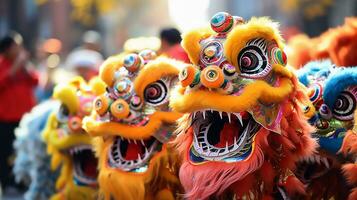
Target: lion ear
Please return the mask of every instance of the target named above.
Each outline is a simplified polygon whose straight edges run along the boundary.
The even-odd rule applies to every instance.
[[[206,28],[202,28],[193,30],[183,34],[182,39],[183,37],[181,44],[184,49],[188,55],[190,60],[193,64],[197,65],[199,61],[199,56],[201,48],[200,43],[200,41],[209,37],[215,33],[208,27]]]
[[[124,54],[120,54],[115,56],[110,57],[104,61],[100,68],[99,77],[110,87],[113,85],[115,77],[115,71],[119,69],[119,68],[123,66],[123,59],[125,55]]]
[[[76,113],[79,107],[79,100],[77,96],[76,95],[77,89],[74,85],[70,84],[58,84],[54,89],[53,95],[54,99],[56,99],[67,106],[71,114],[72,113]]]

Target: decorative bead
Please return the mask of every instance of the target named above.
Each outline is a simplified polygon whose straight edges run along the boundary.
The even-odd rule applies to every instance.
[[[183,87],[185,87],[189,85],[197,85],[199,82],[199,77],[200,71],[198,69],[191,65],[190,65],[181,70],[181,71],[179,75],[179,79]],[[197,78],[197,76],[198,77],[198,81]],[[198,76],[197,75],[198,73]]]
[[[113,103],[112,103],[110,107],[110,111],[113,116],[118,119],[122,119],[127,117],[128,116],[130,112],[129,105],[122,99],[118,99]]]
[[[112,102],[112,100],[104,94],[102,95],[97,97],[94,102],[94,107],[96,112],[101,116],[103,116],[107,111],[110,106],[110,105]]]
[[[139,57],[140,55],[144,60],[145,62],[155,59],[157,56],[156,52],[152,50],[148,49],[142,51],[139,53]]]
[[[225,80],[224,75],[222,71],[218,66],[212,65],[213,66],[209,66],[203,69],[200,77],[202,84],[208,88],[217,88],[221,87]]]
[[[211,58],[216,55],[217,51],[217,48],[214,46],[210,46],[208,47],[205,49],[204,50],[205,57],[206,56],[208,57]]]
[[[76,116],[72,117],[69,119],[68,126],[69,127],[71,131],[75,132],[81,130],[82,128],[82,121],[80,117]]]
[[[125,55],[124,62],[124,67],[130,72],[137,72],[144,63],[143,58],[140,56],[136,54],[130,54],[126,56]]]
[[[233,26],[234,25],[234,21],[233,16],[225,12],[220,12],[216,14],[211,18],[211,26],[212,28],[215,32],[223,34],[229,32]]]

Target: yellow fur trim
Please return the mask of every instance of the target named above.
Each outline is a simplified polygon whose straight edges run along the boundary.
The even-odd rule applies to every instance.
[[[167,58],[163,57],[160,57],[146,64],[144,68],[140,70],[140,71],[134,82],[135,92],[136,90],[137,95],[141,97],[143,100],[144,91],[147,86],[152,83],[164,77],[172,76],[176,76],[177,77],[180,71],[186,64],[182,62]]]
[[[115,71],[121,67],[123,66],[123,60],[124,56],[123,54],[119,54],[119,55],[109,57],[109,58],[104,61],[100,68],[99,76],[108,86],[112,87],[114,82],[115,76]]]
[[[199,29],[193,30],[184,34],[183,33],[182,39],[183,37],[181,44],[187,53],[189,57],[191,62],[196,65],[198,65],[200,52],[201,48],[200,43],[200,41],[209,37],[215,33],[210,29],[208,28],[203,28]]]
[[[92,78],[89,82],[89,86],[91,87],[91,91],[96,95],[94,96],[98,96],[104,93],[105,93],[106,89],[106,85],[99,77],[96,77]]]
[[[213,109],[228,112],[239,112],[248,110],[255,106],[259,101],[263,103],[276,103],[280,102],[286,98],[293,90],[293,85],[290,79],[285,78],[281,78],[280,82],[280,86],[274,87],[263,81],[258,80],[253,83],[247,85],[244,89],[244,92],[240,96],[224,95],[215,92],[200,90],[193,91],[190,93],[184,94],[184,91],[182,87],[177,87],[173,92],[170,99],[170,105],[174,110],[178,112],[185,113],[206,109]]]
[[[117,200],[139,200],[156,199],[155,197],[160,194],[162,190],[166,188],[175,189],[178,185],[177,179],[171,177],[177,174],[178,165],[177,160],[177,154],[173,153],[168,153],[173,150],[168,150],[165,144],[162,148],[162,150],[153,156],[148,165],[148,169],[142,173],[125,172],[120,170],[108,167],[108,163],[107,156],[113,142],[114,137],[110,138],[104,142],[97,140],[92,144],[96,145],[100,145],[94,149],[98,149],[101,148],[101,152],[99,156],[100,173],[98,179],[100,187],[100,192],[104,199],[108,200],[112,197]],[[171,166],[172,172],[167,171],[167,166]],[[173,181],[167,180],[169,179],[173,179]],[[173,175],[166,175],[170,173]]]
[[[160,129],[162,125],[167,124],[174,124],[181,116],[181,114],[174,112],[160,112],[158,111],[151,115],[149,122],[144,126],[139,127],[122,124],[114,122],[96,122],[95,115],[90,117],[85,117],[83,121],[83,127],[91,136],[108,135],[118,135],[122,136],[126,138],[135,139],[139,139],[148,138],[158,130]]]
[[[274,64],[273,67],[273,71],[276,72],[276,73],[289,78],[292,78],[293,74],[288,70],[288,68],[279,64]]]
[[[90,136],[89,138],[88,135],[84,134],[73,134],[69,137],[67,137],[59,138],[57,127],[56,113],[52,113],[49,118],[45,128],[43,132],[43,137],[46,142],[51,146],[57,149],[64,149],[69,148],[75,145],[82,144],[91,144]]]
[[[275,40],[280,48],[283,49],[282,38],[279,32],[278,28],[279,24],[272,21],[269,18],[264,17],[260,18],[253,18],[248,22],[244,24],[236,26],[228,35],[224,45],[225,54],[228,61],[234,65],[239,72],[238,65],[238,55],[242,48],[244,48],[249,40],[256,38],[263,38],[269,41]]]
[[[68,108],[71,114],[73,114],[77,112],[79,107],[79,99],[77,98],[76,91],[77,93],[76,88],[73,87],[67,84],[65,85],[57,85],[54,90],[53,97],[61,101],[61,103],[65,104]]]

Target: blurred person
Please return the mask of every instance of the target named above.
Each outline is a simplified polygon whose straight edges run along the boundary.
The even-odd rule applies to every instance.
[[[3,188],[11,187],[15,186],[13,177],[11,174],[11,156],[13,152],[14,130],[17,126],[23,114],[31,110],[31,109],[35,104],[35,98],[33,92],[33,90],[37,83],[36,75],[34,69],[29,64],[29,59],[27,51],[22,47],[22,37],[16,33],[6,36],[0,40],[0,179]]]
[[[99,34],[95,31],[88,31],[83,34],[82,41],[83,42],[81,46],[73,50],[68,56],[66,62],[66,68],[74,72],[78,75],[83,77],[84,79],[88,81],[94,76],[98,74],[98,70],[100,65],[103,61],[103,57],[100,52],[101,47],[100,42],[101,39]]]
[[[181,34],[177,29],[173,28],[165,28],[160,31],[160,35],[161,45],[159,52],[159,54],[162,54],[168,56],[168,57],[183,61],[189,64],[189,60],[188,56],[181,46],[180,44],[182,39]]]

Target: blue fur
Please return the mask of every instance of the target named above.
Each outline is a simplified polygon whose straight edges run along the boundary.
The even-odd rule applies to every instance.
[[[306,86],[309,86],[310,83],[309,76],[320,77],[325,76],[323,77],[327,77],[330,73],[330,69],[334,66],[333,65],[330,60],[324,60],[320,61],[312,61],[308,63],[302,68],[297,71],[297,75],[300,82]]]
[[[339,94],[348,87],[350,86],[357,85],[357,67],[349,67],[347,68],[342,68],[329,76],[325,83],[323,94],[323,98],[324,102],[331,110],[334,108],[334,104]]]
[[[58,103],[53,101],[45,101],[35,107],[21,119],[19,127],[15,130],[16,138],[14,145],[16,156],[13,171],[17,182],[23,182],[29,184],[28,189],[24,195],[24,200],[46,200],[50,198],[50,196],[54,194],[55,190],[55,182],[59,173],[50,171],[50,157],[47,153],[47,149],[46,145],[42,140],[41,135],[50,114],[53,110],[58,108]]]

